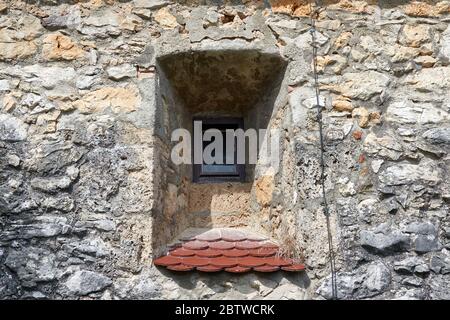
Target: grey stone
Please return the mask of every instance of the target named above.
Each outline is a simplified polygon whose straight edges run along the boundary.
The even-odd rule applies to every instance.
[[[160,8],[167,5],[171,3],[171,1],[167,0],[133,0],[133,5],[138,8],[144,8],[152,10]]]
[[[55,255],[50,252],[40,248],[31,246],[17,250],[11,250],[8,254],[5,261],[5,265],[12,269],[22,281],[26,282],[31,285],[37,282],[54,280],[57,276],[57,271]]]
[[[429,283],[430,289],[430,297],[431,299],[442,300],[450,300],[450,277],[442,275],[438,275],[431,278]]]
[[[402,284],[417,287],[421,287],[423,282],[423,280],[417,277],[407,277],[402,280]]]
[[[420,274],[425,274],[430,272],[430,269],[428,265],[424,263],[423,264],[417,265],[414,270],[415,273]]]
[[[149,278],[140,277],[139,281],[137,283],[133,288],[130,296],[134,299],[140,299],[145,300],[150,299],[154,299],[158,297],[160,293],[160,291],[158,287],[153,279]]]
[[[444,227],[444,234],[446,238],[450,238],[450,226],[446,227]]]
[[[403,259],[404,260],[394,262],[394,269],[396,272],[403,273],[411,274],[415,272],[417,268],[417,273],[424,273],[428,272],[424,270],[428,269],[428,267],[423,259],[419,257],[413,256],[414,257],[410,257]]]
[[[28,126],[20,119],[12,116],[8,114],[0,114],[0,140],[4,141],[13,142],[21,141],[26,140],[27,136]]]
[[[422,137],[432,143],[437,144],[442,144],[449,145],[450,143],[450,127],[445,127],[447,128],[435,128],[428,130],[423,133]]]
[[[392,214],[396,214],[400,206],[397,200],[393,197],[382,202],[381,208],[386,212]]]
[[[343,83],[338,90],[344,95],[351,98],[355,99],[368,100],[377,95],[380,95],[387,87],[391,81],[389,77],[383,73],[372,71],[365,71],[367,72],[353,73],[345,73],[342,79]]]
[[[430,269],[435,273],[440,274],[438,273],[445,274],[449,274],[450,272],[450,257],[447,255],[441,254],[437,254],[432,257],[430,261]]]
[[[365,278],[363,285],[368,289],[371,295],[376,295],[381,293],[386,290],[389,286],[391,282],[391,274],[389,269],[381,262],[378,262],[373,264],[369,265],[366,271]]]
[[[356,277],[350,273],[338,273],[336,278],[337,280],[337,299],[345,299],[352,298],[354,293],[360,286],[363,280],[363,277]],[[322,283],[317,289],[316,293],[326,299],[333,299],[332,292],[332,286],[331,275],[325,278]]]
[[[89,76],[81,76],[77,78],[76,85],[78,89],[85,90],[91,88],[94,84],[96,82],[97,78],[96,76],[91,76],[87,75]]]
[[[47,17],[41,19],[42,26],[49,30],[55,30],[67,28],[68,16],[55,15],[51,15]]]
[[[423,103],[419,104],[406,99],[405,100],[395,101],[390,103],[386,111],[386,115],[385,119],[389,122],[400,124],[408,124],[412,125],[417,124],[423,125],[424,124],[438,124],[443,122],[449,119],[449,115],[448,112],[436,107],[431,103]]]
[[[68,232],[70,228],[66,217],[53,216],[47,215],[42,215],[29,220],[18,220],[7,230],[3,233],[3,237],[8,240],[17,239],[46,238],[54,237]]]
[[[136,58],[133,61],[134,64],[141,67],[148,68],[155,64],[154,58],[155,56],[155,50],[153,46],[151,45],[147,45],[144,49],[144,51]]]
[[[57,14],[53,14],[48,16],[41,19],[41,23],[43,27],[49,30],[53,31],[63,29],[75,29],[80,25],[81,21],[81,12],[78,7],[72,6],[74,7],[69,7],[66,11],[64,15]]]
[[[9,165],[14,167],[18,167],[19,166],[21,161],[19,157],[17,155],[11,154],[7,156],[8,164]]]
[[[0,82],[0,91],[6,91],[10,90],[10,88],[9,81],[5,79],[1,79]]]
[[[48,296],[43,293],[39,291],[32,291],[30,292],[26,292],[23,296],[22,294],[21,299],[39,300],[49,299],[48,298]]]
[[[70,251],[75,251],[84,254],[90,255],[96,257],[104,257],[108,255],[110,251],[110,250],[105,243],[105,242],[100,239],[93,238],[91,239],[87,239],[83,240],[78,243],[69,243],[67,246]]]
[[[129,64],[123,64],[121,65],[109,67],[107,69],[107,73],[109,78],[116,81],[121,80],[126,78],[135,77],[136,75],[136,68],[133,66]]]
[[[64,212],[69,212],[74,209],[74,203],[73,199],[69,196],[61,196],[57,197],[48,197],[44,198],[41,202],[41,206],[46,209],[49,210],[56,210]]]
[[[95,292],[101,291],[112,284],[111,279],[101,274],[95,272],[84,270],[80,270],[82,271],[77,271],[66,280],[65,285],[71,293],[76,295],[83,296]]]
[[[441,67],[428,68],[424,68],[417,72],[409,75],[405,78],[405,82],[413,85],[415,89],[422,92],[447,93],[446,89],[447,89],[450,84],[450,66],[439,66]]]
[[[439,240],[437,236],[433,235],[418,235],[414,241],[414,250],[419,253],[425,253],[433,251],[437,251],[442,249],[442,245],[439,242]]]
[[[440,55],[448,59],[450,59],[450,26],[448,26],[446,30],[442,33],[441,46],[440,51]]]
[[[405,232],[410,233],[412,233],[424,235],[436,235],[438,230],[436,226],[430,222],[413,222],[408,224],[405,228]]]
[[[71,185],[72,181],[69,177],[65,176],[60,177],[40,178],[35,178],[31,180],[31,186],[36,189],[39,190],[47,192],[55,192],[57,191],[66,189]]]
[[[422,182],[431,185],[435,185],[441,181],[441,175],[439,170],[434,164],[425,162],[418,165],[405,163],[391,166],[387,168],[379,174],[379,179],[382,184],[388,186],[397,186],[401,185],[414,183],[418,182]]]
[[[388,253],[399,252],[407,250],[410,246],[410,240],[409,236],[402,233],[398,231],[394,231],[386,234],[373,232],[373,231],[364,230],[360,232],[360,242],[361,246],[370,251],[377,253],[387,254]]]
[[[392,137],[388,135],[381,137],[377,137],[375,134],[369,133],[364,141],[364,149],[369,155],[379,157],[386,158],[392,160],[398,160],[403,154],[403,148],[401,144]]]
[[[75,92],[74,84],[76,75],[74,68],[70,67],[65,68],[55,67],[47,67],[39,65],[28,65],[23,68],[23,71],[27,73],[25,81],[41,86],[48,90],[57,88],[57,92],[65,96]]]

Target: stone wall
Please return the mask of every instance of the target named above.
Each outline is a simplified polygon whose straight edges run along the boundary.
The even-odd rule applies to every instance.
[[[60,0],[24,1],[0,1],[0,298],[169,299],[197,298],[310,299],[331,298],[325,222],[321,206],[318,136],[311,68],[312,53],[309,26],[310,5],[304,0],[239,1],[99,0],[84,1]],[[319,48],[318,66],[326,141],[326,187],[332,213],[332,231],[337,255],[339,297],[346,299],[449,299],[450,283],[449,151],[450,139],[450,1],[362,1],[323,1],[317,24]],[[234,275],[175,274],[152,267],[151,259],[192,222],[185,212],[204,205],[191,198],[201,187],[190,188],[189,169],[170,164],[170,130],[186,124],[186,103],[160,62],[180,54],[215,52],[254,52],[280,58],[288,66],[279,73],[283,78],[268,96],[261,94],[259,103],[272,112],[267,127],[282,129],[282,158],[280,170],[271,174],[256,173],[240,199],[249,204],[245,219],[250,227],[277,239],[286,253],[303,258],[308,269],[304,274],[290,275],[286,273]],[[213,216],[222,224],[227,218]]]

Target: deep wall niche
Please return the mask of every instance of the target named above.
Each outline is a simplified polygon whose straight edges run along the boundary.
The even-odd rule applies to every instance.
[[[287,65],[286,61],[279,55],[264,53],[257,50],[213,50],[211,51],[191,51],[171,54],[157,58],[158,79],[155,130],[159,148],[155,153],[155,175],[159,175],[158,199],[160,203],[156,205],[153,223],[153,236],[154,257],[164,251],[164,246],[187,228],[238,227],[249,227],[250,221],[255,221],[250,216],[255,207],[252,203],[252,191],[254,187],[255,173],[258,165],[246,165],[246,182],[202,184],[192,183],[192,165],[174,165],[170,158],[171,149],[177,142],[171,142],[171,134],[174,129],[183,128],[193,134],[193,118],[210,118],[231,117],[243,119],[244,129],[253,128],[257,130],[269,128],[271,120],[278,109],[274,106]]]

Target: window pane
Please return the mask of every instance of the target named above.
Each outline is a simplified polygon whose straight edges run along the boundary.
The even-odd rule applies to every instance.
[[[202,167],[202,171],[201,169],[202,174],[219,174],[217,173],[224,174],[237,174],[237,170],[236,165],[207,165],[203,164]]]

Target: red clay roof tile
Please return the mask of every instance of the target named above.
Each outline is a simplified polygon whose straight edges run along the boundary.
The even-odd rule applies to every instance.
[[[241,257],[248,256],[249,254],[249,250],[245,250],[239,249],[233,248],[235,249],[223,250],[221,251],[224,256],[229,257]]]
[[[223,269],[227,272],[236,273],[242,273],[251,271],[252,269],[247,267],[235,266],[235,267],[227,268]]]
[[[264,259],[265,263],[271,266],[287,266],[292,264],[292,261],[278,257],[270,257],[266,258],[261,258]]]
[[[282,270],[287,271],[293,272],[297,272],[305,270],[305,266],[302,264],[292,264],[294,265],[286,266],[281,267]]]
[[[187,249],[196,250],[200,250],[207,249],[209,246],[208,242],[196,240],[192,241],[189,241],[183,244],[183,247]]]
[[[203,272],[218,272],[223,271],[235,273],[239,273],[251,271],[262,272],[274,272],[280,270],[292,272],[297,272],[305,270],[305,265],[295,263],[292,260],[277,256],[279,248],[276,244],[268,240],[264,237],[229,228],[221,229],[212,229],[196,236],[190,236],[183,238],[185,242],[169,247],[169,251],[168,255],[160,257],[153,262],[157,266],[162,266],[174,271],[186,271],[197,270]]]
[[[247,237],[245,233],[239,230],[227,228],[226,229],[222,229],[221,232],[222,240],[229,241],[242,241],[247,239]]]
[[[158,258],[158,259],[154,261],[155,265],[163,266],[167,267],[168,266],[179,264],[181,263],[181,259],[178,257],[176,257],[169,255]]]
[[[235,247],[238,249],[244,249],[242,250],[249,249],[257,249],[261,247],[261,243],[257,241],[252,241],[244,240],[246,241],[238,242],[236,243]]]
[[[193,267],[182,264],[178,264],[180,265],[176,265],[168,266],[167,269],[174,271],[191,271],[195,269]]]
[[[274,272],[279,270],[281,268],[278,266],[272,266],[265,264],[265,265],[257,267],[254,267],[253,270],[259,272]]]
[[[211,260],[209,258],[205,258],[196,256],[191,256],[193,257],[186,257],[182,258],[182,263],[186,265],[196,267],[205,266],[209,264],[210,264]]]
[[[260,257],[267,257],[274,256],[278,251],[278,249],[261,247],[261,248],[249,250],[249,254],[253,256]]]
[[[211,265],[213,265],[219,267],[227,268],[236,266],[238,265],[237,258],[231,258],[222,256],[212,259],[211,260]]]
[[[246,257],[242,257],[237,259],[239,266],[246,267],[256,267],[261,266],[265,264],[265,259],[263,258],[256,257],[252,256],[248,256]]]
[[[223,267],[216,266],[212,265],[208,265],[204,266],[195,268],[199,271],[206,272],[218,272],[223,270]]]
[[[215,249],[225,250],[228,249],[233,249],[235,246],[235,242],[230,242],[222,240],[218,240],[220,241],[212,242],[209,244],[210,248]]]
[[[177,256],[181,257],[192,256],[196,254],[198,252],[195,250],[191,250],[183,248],[177,248],[173,250],[171,250],[170,254],[173,256]]]
[[[207,249],[201,250],[192,250],[197,253],[195,254],[200,257],[218,257],[223,255],[223,251],[225,250],[218,250],[209,248]]]
[[[221,233],[219,229],[210,229],[212,230],[208,230],[208,231],[196,236],[195,238],[198,240],[205,241],[216,241],[221,239],[222,237]]]

